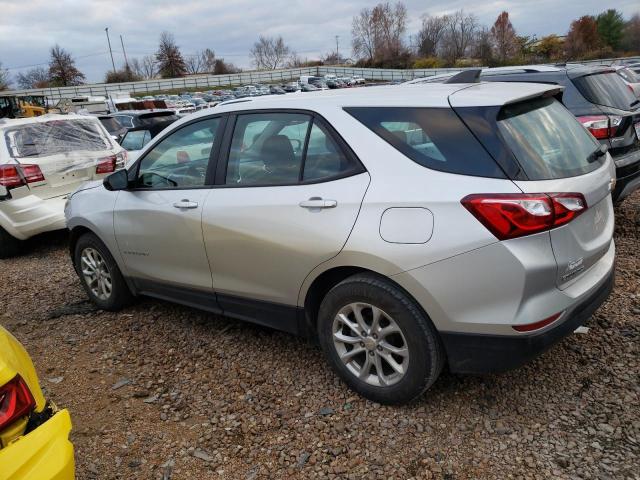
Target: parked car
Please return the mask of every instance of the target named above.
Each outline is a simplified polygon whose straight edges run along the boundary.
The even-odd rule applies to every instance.
[[[117,143],[124,134],[128,130],[122,125],[111,115],[98,115],[97,117],[103,126]]]
[[[70,114],[66,115],[45,115],[37,117],[0,121],[0,259],[17,254],[21,249],[23,241],[37,234],[65,227],[63,208],[66,197],[84,182],[94,179],[100,179],[125,165],[126,153],[107,132],[97,118],[92,116]]]
[[[309,92],[318,91],[322,89],[320,88],[315,85],[311,83],[301,84],[301,89],[299,89],[303,92]]]
[[[283,88],[287,93],[291,93],[300,91],[301,89],[300,84],[297,82],[290,82],[283,86]]]
[[[69,411],[65,409],[60,409],[43,395],[33,363],[26,351],[19,341],[0,325],[0,478],[15,480],[47,479],[56,480],[71,480],[75,479],[74,448],[68,437],[72,427]]]
[[[139,127],[151,126],[156,123],[163,123],[169,120],[174,121],[179,118],[174,110],[170,109],[164,109],[160,110],[134,110],[120,111],[109,116],[118,122],[123,127],[127,129]]]
[[[619,66],[614,68],[616,72],[622,79],[632,93],[638,98],[640,98],[640,76],[633,71],[629,68],[625,66]]]
[[[354,85],[365,84],[366,82],[366,81],[363,77],[359,76],[353,76],[352,78],[352,82]]]
[[[570,65],[557,67],[541,66],[507,67],[496,69],[487,69],[482,71],[481,80],[495,82],[536,82],[563,86],[562,102],[601,143],[608,147],[616,165],[617,182],[612,198],[618,202],[624,200],[627,196],[640,187],[640,102],[611,67]]]
[[[71,196],[66,211],[73,262],[86,293],[99,308],[118,311],[136,295],[149,295],[318,339],[331,366],[352,389],[379,403],[403,403],[415,398],[434,383],[446,362],[452,372],[475,373],[508,369],[524,363],[579,327],[608,296],[614,281],[613,209],[610,193],[615,168],[610,156],[554,96],[558,86],[534,84],[450,84],[393,88],[379,87],[311,96],[274,96],[229,102],[175,123],[145,147],[132,167],[85,187]]]
[[[128,152],[129,161],[130,161],[136,158],[142,148],[172,123],[178,119],[170,117],[165,122],[156,122],[147,126],[137,127],[128,130],[123,136],[120,141],[120,145]]]
[[[281,87],[272,85],[272,86],[269,87],[270,93],[271,94],[279,95],[288,93],[282,88]]]
[[[196,111],[204,109],[209,107],[209,106],[208,102],[203,99],[198,97],[195,97],[190,100],[194,104]]]

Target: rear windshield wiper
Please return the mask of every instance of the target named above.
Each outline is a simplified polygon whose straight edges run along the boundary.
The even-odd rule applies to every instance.
[[[596,161],[607,153],[608,149],[607,145],[602,145],[599,147],[594,151],[588,155],[587,160],[588,163],[592,163]]]

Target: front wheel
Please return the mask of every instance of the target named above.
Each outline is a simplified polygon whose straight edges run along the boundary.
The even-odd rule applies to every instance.
[[[418,397],[435,382],[444,365],[444,353],[437,332],[431,322],[408,295],[393,283],[383,277],[370,274],[360,274],[351,277],[336,285],[325,297],[320,308],[318,322],[318,332],[320,343],[332,367],[351,389],[371,400],[384,404],[400,404],[408,402]]]
[[[86,233],[77,240],[74,252],[75,267],[84,288],[90,299],[95,305],[104,310],[115,311],[119,310],[131,302],[133,297],[115,261],[107,248],[98,237],[91,233]]]

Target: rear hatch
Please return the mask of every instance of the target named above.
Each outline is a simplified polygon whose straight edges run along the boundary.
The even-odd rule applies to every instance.
[[[615,177],[615,168],[609,154],[604,152],[599,143],[575,118],[561,103],[551,96],[542,94],[492,109],[485,109],[485,121],[489,115],[492,119],[485,124],[485,132],[480,132],[480,124],[474,121],[464,107],[455,109],[496,158],[496,151],[502,152],[500,156],[512,158],[519,167],[510,169],[509,176],[525,194],[577,194],[570,197],[585,203],[579,214],[569,222],[549,231],[552,248],[557,262],[557,284],[560,289],[565,289],[576,281],[607,252],[611,245],[614,225],[614,215],[610,193]],[[501,144],[500,148],[488,144],[488,135]],[[504,158],[496,159],[503,165],[508,163]]]
[[[21,166],[23,172],[29,172],[26,181],[31,193],[43,199],[47,199],[62,196],[75,191],[83,182],[99,178],[124,166],[126,156],[121,153],[121,149],[113,144],[111,139],[96,118],[75,118],[73,119],[60,119],[21,124],[6,129],[5,134],[6,145],[10,155]]]
[[[585,75],[581,69],[567,71],[568,76],[579,91],[587,100],[597,106],[602,115],[594,115],[578,116],[579,120],[587,127],[594,136],[609,147],[612,156],[617,157],[640,150],[640,101],[635,95],[632,90],[614,70],[604,70]]]
[[[602,257],[610,247],[614,224],[614,216],[610,193],[615,170],[607,153],[603,155],[598,142],[574,119],[573,115],[553,98],[542,98],[505,106],[499,114],[497,124],[500,133],[522,167],[529,180],[516,180],[516,185],[525,193],[578,193],[583,196],[587,207],[581,214],[564,226],[550,230],[551,243],[558,266],[557,283],[560,289],[567,288]]]

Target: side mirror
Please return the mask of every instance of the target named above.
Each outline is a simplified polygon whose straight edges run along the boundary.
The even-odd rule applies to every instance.
[[[110,191],[116,191],[123,190],[127,189],[129,184],[127,171],[124,168],[113,173],[104,179],[103,184],[106,189]]]

